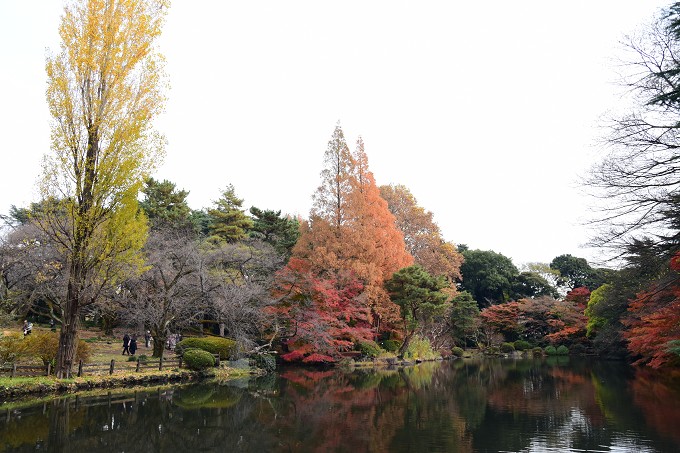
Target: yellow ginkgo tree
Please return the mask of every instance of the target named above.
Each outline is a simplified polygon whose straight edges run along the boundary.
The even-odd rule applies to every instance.
[[[45,199],[59,200],[58,208],[42,214],[36,221],[63,253],[68,267],[68,282],[62,305],[62,321],[56,367],[57,378],[69,377],[77,347],[78,324],[84,308],[100,299],[104,290],[114,288],[128,274],[142,270],[143,262],[140,252],[147,235],[147,223],[137,206],[137,195],[144,181],[162,157],[164,139],[151,125],[164,106],[166,82],[162,58],[155,43],[160,34],[169,1],[153,0],[80,0],[69,3],[64,12],[59,30],[61,41],[60,52],[47,57],[47,101],[52,119],[52,151],[45,156],[41,192]]]

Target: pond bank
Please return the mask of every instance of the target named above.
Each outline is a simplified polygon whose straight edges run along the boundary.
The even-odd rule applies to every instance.
[[[222,380],[236,379],[253,373],[225,367],[203,371],[175,370],[161,371],[120,375],[94,376],[77,377],[69,379],[60,379],[50,376],[46,376],[31,378],[27,377],[9,378],[0,379],[0,404],[4,404],[9,401],[29,396],[44,396],[51,394],[58,396],[68,393],[98,389],[130,388],[132,387],[165,384],[172,384],[196,382],[214,378]]]

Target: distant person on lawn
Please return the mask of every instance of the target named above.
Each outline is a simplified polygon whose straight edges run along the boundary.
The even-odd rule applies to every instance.
[[[130,340],[129,347],[129,352],[131,355],[135,355],[137,348],[137,338],[134,334]]]
[[[123,339],[123,350],[122,355],[130,355],[129,344],[130,346],[130,337],[127,332],[124,336]]]

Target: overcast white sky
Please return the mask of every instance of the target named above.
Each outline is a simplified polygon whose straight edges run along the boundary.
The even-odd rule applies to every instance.
[[[171,88],[166,113],[156,125],[168,138],[167,158],[155,178],[170,180],[188,191],[191,208],[207,207],[230,182],[245,205],[307,216],[319,178],[324,150],[338,119],[352,148],[357,137],[363,136],[371,168],[379,185],[391,183],[407,185],[422,207],[432,211],[447,240],[509,255],[517,265],[528,262],[549,262],[557,255],[569,253],[591,259],[593,252],[579,247],[590,235],[583,225],[589,200],[581,194],[576,181],[597,158],[598,118],[618,101],[613,56],[621,39],[670,2],[657,0],[507,1],[249,1],[174,0],[160,45],[166,57]],[[64,2],[53,0],[0,0],[0,163],[0,212],[6,213],[12,203],[21,207],[36,199],[35,182],[40,172],[41,155],[49,151],[49,119],[45,101],[45,48],[58,49],[57,27]]]

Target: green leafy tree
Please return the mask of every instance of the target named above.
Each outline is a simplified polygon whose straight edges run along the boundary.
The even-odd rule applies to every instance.
[[[556,288],[547,280],[539,274],[535,272],[530,272],[524,271],[514,278],[513,287],[514,297],[518,298],[531,298],[545,296],[550,296],[556,298],[560,296]]]
[[[400,307],[400,311],[403,324],[403,330],[404,338],[398,354],[402,356],[407,349],[418,327],[428,318],[444,312],[448,306],[448,296],[443,290],[449,286],[444,276],[433,277],[419,265],[413,265],[396,271],[390,280],[385,282],[385,286],[389,293],[391,300]]]
[[[243,200],[237,197],[233,185],[229,184],[222,192],[220,198],[214,202],[214,208],[208,210],[207,213],[211,219],[209,226],[211,238],[228,242],[235,242],[243,239],[247,236],[247,232],[253,227],[253,222],[244,212],[242,208]]]
[[[162,111],[165,99],[164,94],[163,58],[157,53],[155,41],[159,37],[167,8],[164,1],[122,0],[114,2],[99,0],[83,0],[71,3],[65,8],[60,27],[61,52],[47,56],[47,102],[52,119],[52,152],[46,156],[41,189],[43,199],[61,199],[59,208],[42,214],[38,222],[66,257],[68,275],[55,375],[60,378],[69,377],[77,345],[79,321],[83,308],[96,302],[105,288],[115,285],[143,264],[139,252],[145,241],[147,229],[145,217],[138,212],[137,197],[143,183],[162,156],[164,139],[152,130],[153,119]]]
[[[553,259],[549,266],[560,272],[559,284],[563,285],[571,289],[578,287],[586,287],[592,290],[600,286],[604,283],[604,277],[603,272],[597,269],[593,269],[589,264],[586,259],[575,257],[569,254],[563,254]]]
[[[461,267],[462,280],[461,289],[470,292],[481,308],[493,304],[506,302],[512,298],[513,292],[513,283],[519,272],[510,259],[502,254],[491,251],[475,250],[464,250],[463,255],[465,260]]]
[[[465,291],[456,295],[451,301],[450,320],[452,328],[451,333],[455,345],[465,345],[468,339],[474,339],[479,331],[481,323],[480,312],[477,303],[469,292]]]
[[[298,219],[285,216],[281,217],[281,211],[263,210],[255,207],[251,207],[250,212],[254,219],[252,229],[250,235],[259,238],[273,246],[276,251],[287,257],[291,255],[292,249],[295,245],[300,235],[300,227]]]
[[[151,224],[155,228],[168,226],[178,228],[184,227],[188,225],[191,212],[186,200],[189,192],[184,190],[178,190],[175,184],[167,180],[158,181],[153,178],[148,178],[142,190],[144,198],[140,204]]]
[[[199,210],[192,210],[189,216],[189,220],[195,231],[200,237],[208,237],[210,234],[210,227],[212,219],[205,209],[201,209]]]
[[[596,332],[607,326],[609,320],[601,315],[595,314],[600,312],[598,305],[603,303],[606,299],[610,290],[612,289],[612,285],[608,284],[604,284],[595,290],[591,292],[589,300],[584,314],[587,316],[587,336],[591,337],[595,336]]]

